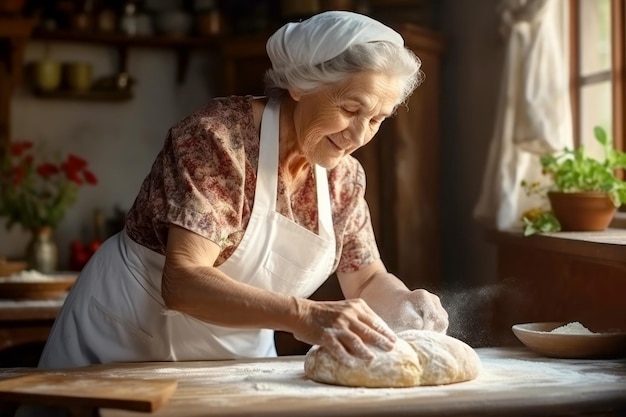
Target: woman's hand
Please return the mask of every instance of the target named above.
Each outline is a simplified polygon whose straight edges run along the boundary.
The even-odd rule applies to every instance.
[[[379,260],[358,271],[347,273],[337,273],[340,285],[346,298],[362,298],[396,332],[409,329],[422,330],[430,330],[445,333],[448,327],[448,315],[437,296],[423,289],[409,290],[403,282],[393,275],[387,272],[382,262]]]
[[[404,289],[399,289],[384,296],[385,301],[384,304],[393,308],[386,307],[385,318],[390,327],[397,332],[413,329],[420,330],[430,330],[438,332],[445,333],[448,327],[448,314],[441,304],[439,297],[423,289],[418,289],[411,291]]]
[[[361,299],[352,299],[340,301],[327,301],[327,302],[298,299],[300,318],[292,331],[295,338],[309,344],[323,346],[331,354],[344,363],[350,362],[353,357],[369,360],[375,357],[367,345],[373,345],[384,350],[391,350],[396,340],[395,334],[383,320]]]

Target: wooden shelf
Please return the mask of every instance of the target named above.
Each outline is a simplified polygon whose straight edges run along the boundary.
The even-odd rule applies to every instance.
[[[126,101],[132,99],[133,97],[132,91],[128,90],[118,90],[114,91],[98,90],[92,90],[83,92],[75,91],[60,90],[58,91],[45,92],[39,91],[35,91],[35,95],[39,98],[48,99],[62,99],[73,100],[96,101]]]
[[[197,48],[216,47],[221,43],[222,37],[209,37],[187,36],[183,37],[171,36],[130,36],[120,33],[85,32],[65,30],[44,31],[40,30],[36,30],[33,34],[32,39],[40,41],[50,41],[93,44],[97,44],[113,46],[134,47],[175,48]]]
[[[119,72],[127,72],[128,52],[130,48],[148,48],[169,49],[175,52],[178,60],[177,73],[177,82],[182,84],[189,62],[189,54],[191,50],[200,50],[218,53],[222,55],[228,55],[231,48],[252,42],[256,44],[261,43],[264,54],[265,34],[233,37],[229,36],[160,36],[130,36],[120,33],[84,32],[69,30],[56,30],[50,31],[34,30],[31,40],[45,42],[61,42],[81,44],[98,45],[116,48],[119,55],[119,63],[118,68]]]

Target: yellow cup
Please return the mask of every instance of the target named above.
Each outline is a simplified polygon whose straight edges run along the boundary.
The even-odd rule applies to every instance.
[[[34,83],[37,89],[47,92],[55,90],[60,87],[62,75],[61,64],[57,61],[50,59],[46,59],[34,62],[33,69]]]
[[[70,62],[65,65],[65,79],[68,89],[75,91],[86,91],[90,89],[92,84],[92,66],[90,63],[82,62]]]

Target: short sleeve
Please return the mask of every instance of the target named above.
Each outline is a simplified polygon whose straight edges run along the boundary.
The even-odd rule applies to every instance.
[[[215,126],[205,126],[201,123],[191,123],[171,132],[172,145],[163,159],[163,180],[165,192],[168,197],[165,221],[183,227],[219,244],[227,239],[241,217],[242,205],[244,200],[243,187],[245,180],[245,155],[240,145],[227,134]]]
[[[164,254],[169,224],[174,224],[189,230],[218,244],[224,249],[233,234],[242,233],[245,228],[243,220],[249,218],[251,204],[246,195],[255,192],[248,187],[254,187],[256,167],[258,160],[258,139],[255,134],[248,107],[241,108],[216,101],[205,108],[182,120],[170,129],[163,147],[144,182],[127,218],[126,225],[130,236],[139,243]]]

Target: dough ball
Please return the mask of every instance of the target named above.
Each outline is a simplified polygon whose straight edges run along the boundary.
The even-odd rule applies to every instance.
[[[481,362],[474,349],[462,341],[447,335],[431,331],[415,330],[408,330],[397,334],[400,339],[407,341],[417,355],[422,371],[419,385],[442,385],[466,381],[474,379],[479,375],[481,368]]]
[[[477,377],[481,368],[479,357],[470,346],[459,340],[444,334],[423,330],[409,330],[398,333],[398,340],[392,351],[384,351],[375,347],[370,347],[376,357],[370,361],[355,359],[353,364],[342,364],[320,346],[314,346],[307,352],[304,363],[305,375],[315,381],[329,384],[356,387],[385,388],[396,388],[426,385],[442,385],[470,380]]]
[[[385,387],[411,387],[419,384],[421,372],[419,360],[412,347],[406,341],[399,339],[391,351],[385,351],[373,346],[369,346],[374,354],[374,359],[370,361],[355,358],[352,364],[346,364],[338,361],[323,348],[319,346],[313,346],[305,356],[305,374],[310,378],[316,381],[329,384],[349,386],[378,388]]]

